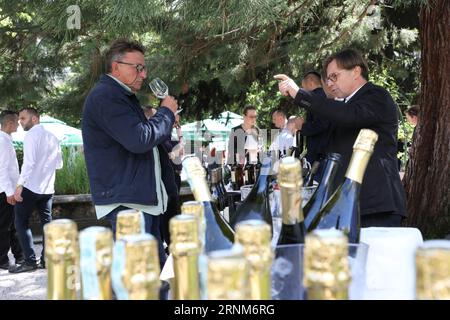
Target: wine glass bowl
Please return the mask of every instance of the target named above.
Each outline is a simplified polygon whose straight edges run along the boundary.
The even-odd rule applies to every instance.
[[[168,87],[160,78],[154,78],[149,84],[149,86],[155,96],[159,99],[163,99],[167,97],[169,92]]]

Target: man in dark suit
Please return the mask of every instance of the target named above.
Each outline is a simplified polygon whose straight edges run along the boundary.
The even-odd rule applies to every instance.
[[[299,88],[287,75],[276,75],[276,79],[281,80],[279,87],[282,94],[289,95],[294,98],[296,104],[317,115],[329,120],[334,124],[329,151],[340,153],[342,157],[342,165],[337,174],[338,183],[342,182],[352,154],[352,148],[359,131],[363,128],[374,130],[378,135],[378,140],[366,170],[363,181],[360,195],[361,223],[362,227],[376,226],[381,227],[400,227],[402,218],[406,216],[406,199],[404,190],[399,177],[396,154],[397,148],[398,115],[396,106],[391,96],[386,90],[367,81],[368,75],[368,66],[357,50],[347,49],[328,57],[323,63],[323,67],[327,75],[326,81],[335,97],[343,99],[343,101],[332,100]]]
[[[304,121],[301,121],[300,133],[306,137],[306,144],[307,152],[305,158],[312,164],[317,161],[320,164],[317,172],[314,178],[316,181],[320,181],[325,163],[326,155],[330,137],[331,126],[330,121],[319,116],[308,110]],[[305,74],[302,80],[302,88],[315,94],[325,97],[326,96],[321,84],[321,77],[319,73],[312,71]]]

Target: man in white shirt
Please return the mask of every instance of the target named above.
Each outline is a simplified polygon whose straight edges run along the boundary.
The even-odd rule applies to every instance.
[[[54,191],[54,186],[56,173],[56,169],[60,169],[63,165],[60,144],[57,138],[40,124],[40,116],[36,109],[28,107],[21,110],[19,114],[19,120],[21,125],[26,133],[23,144],[24,159],[21,172],[14,196],[16,202],[15,209],[15,224],[25,259],[25,264],[17,265],[9,270],[10,273],[17,273],[35,270],[38,266],[45,268],[44,255],[44,244],[42,249],[41,260],[39,265],[33,247],[33,240],[31,231],[29,227],[29,221],[34,209],[37,209],[41,220],[41,228],[52,220],[52,202]]]
[[[279,129],[279,132],[274,141],[271,145],[270,150],[279,150],[280,157],[286,156],[288,154],[288,150],[293,146],[294,142],[294,135],[292,131],[287,127],[288,121],[285,112],[281,109],[277,109],[272,112],[272,121],[275,127]]]
[[[0,116],[0,122],[1,126],[0,135],[0,269],[10,269],[8,254],[10,248],[14,256],[16,264],[23,263],[23,258],[22,251],[16,232],[14,225],[14,206],[15,202],[14,195],[15,188],[19,177],[19,168],[14,148],[12,142],[11,133],[16,131],[18,126],[18,116],[16,112],[10,111],[3,111]]]

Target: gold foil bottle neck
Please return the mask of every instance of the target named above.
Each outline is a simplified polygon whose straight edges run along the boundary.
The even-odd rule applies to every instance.
[[[204,207],[202,202],[198,201],[187,201],[182,204],[181,209],[181,213],[184,214],[197,216],[196,217],[201,220],[204,219]]]
[[[212,251],[208,256],[207,291],[209,300],[246,300],[250,298],[249,279],[249,266],[247,261],[244,256],[242,248],[235,247],[234,249],[226,250]]]
[[[175,277],[172,280],[172,293],[175,300],[195,300],[200,298],[199,281],[199,255],[201,246],[198,235],[198,225],[197,216],[181,214],[176,216],[171,219],[169,224],[171,237],[170,251],[173,256],[174,272]]]
[[[75,254],[78,236],[78,231],[76,223],[74,221],[67,219],[58,219],[49,223],[44,226],[45,241],[46,249],[45,247],[46,256],[63,256]]]
[[[143,226],[142,225],[143,219],[142,212],[138,210],[131,209],[129,210],[125,210],[121,211],[117,214],[116,225],[116,240],[120,239],[127,235],[138,234],[142,233]]]
[[[194,156],[189,156],[191,157],[187,157],[182,161],[182,165],[185,170],[188,179],[191,179],[195,177],[206,177],[206,173],[204,168],[203,167],[199,158]]]
[[[202,166],[200,159],[194,156],[190,156],[185,158],[182,162],[183,169],[186,174],[189,184],[194,195],[195,200],[200,201],[208,201],[208,203],[212,199],[210,190],[206,180],[206,174],[205,170]]]
[[[348,299],[348,288],[351,278],[348,257],[348,239],[342,231],[334,229],[324,229],[322,230],[315,230],[305,237],[304,258],[304,284],[308,289],[308,295],[309,299]]]
[[[243,247],[245,257],[249,263],[250,271],[250,296],[252,300],[271,299],[271,279],[270,272],[274,254],[271,245],[271,240],[272,238],[270,226],[265,222],[260,220],[247,220],[237,224],[236,229],[235,241]]]
[[[416,251],[415,259],[416,261],[416,298],[420,300],[450,300],[450,240],[427,240]]]
[[[363,180],[364,174],[371,156],[373,152],[375,144],[378,138],[378,134],[373,131],[368,129],[361,129],[355,142],[351,159],[346,173],[346,177],[361,184]]]
[[[271,246],[271,238],[272,238],[270,226],[266,222],[259,220],[247,220],[237,224],[236,228],[235,241],[243,247],[244,253],[245,256],[250,263],[251,267],[257,269],[261,269],[271,265],[273,257],[273,252]]]
[[[368,129],[361,129],[358,135],[354,144],[353,149],[364,150],[368,152],[373,153],[374,147],[378,139],[378,135],[375,131]]]
[[[49,300],[75,300],[77,297],[77,288],[79,284],[79,256],[78,233],[77,226],[74,221],[67,219],[58,219],[49,223],[44,226],[45,247],[45,257],[47,268],[47,295]]]
[[[159,278],[160,272],[159,255],[158,251],[157,240],[149,234],[141,234],[137,235],[129,235],[125,236],[120,240],[125,242],[125,268],[122,276],[124,287],[126,288],[130,300],[155,300],[159,299],[159,294],[160,282]]]
[[[278,182],[280,187],[293,188],[299,188],[299,192],[302,185],[302,176],[301,171],[302,169],[301,164],[299,159],[292,157],[285,157],[280,160],[278,171]]]
[[[169,225],[171,238],[170,251],[174,256],[183,255],[195,254],[199,254],[200,250],[199,234],[198,229],[198,221],[196,216],[184,214],[180,214],[170,219]]]

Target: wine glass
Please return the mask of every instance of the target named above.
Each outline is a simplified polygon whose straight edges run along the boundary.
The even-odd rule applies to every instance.
[[[154,78],[149,84],[149,86],[152,91],[157,98],[162,99],[166,98],[167,97],[169,92],[168,87],[160,78]]]

